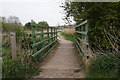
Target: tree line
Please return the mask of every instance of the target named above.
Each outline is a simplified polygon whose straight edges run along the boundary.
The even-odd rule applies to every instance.
[[[4,17],[0,17],[0,24],[2,24],[2,34],[3,32],[2,39],[2,46],[5,47],[10,47],[10,37],[9,39],[10,32],[14,32],[16,34],[16,38],[17,48],[19,49],[23,49],[27,51],[29,49],[31,49],[32,40],[31,36],[30,36],[28,31],[31,31],[31,27],[27,25],[29,24],[27,23],[31,23],[43,25],[43,27],[45,27],[49,26],[47,22],[46,21],[42,21],[37,23],[33,20],[30,21],[32,22],[28,22],[24,25],[21,24],[23,23],[21,23],[19,18],[15,16],[9,16],[8,18]],[[38,31],[40,31],[41,27],[42,26],[37,26],[35,29]]]
[[[13,31],[13,33],[15,29],[16,31],[16,28],[20,27],[24,29],[25,31],[25,29],[29,29],[30,31],[31,27],[27,25],[29,24],[27,23],[30,23],[39,24],[46,28],[47,27],[50,25],[46,22],[48,21],[41,21],[37,23],[33,20],[32,20],[29,22],[28,22],[24,25],[21,23],[19,18],[15,16],[9,16],[8,18],[4,17],[0,17],[0,22],[2,25],[2,32],[8,32]],[[37,25],[36,30],[40,30],[40,27],[42,26],[38,26]]]

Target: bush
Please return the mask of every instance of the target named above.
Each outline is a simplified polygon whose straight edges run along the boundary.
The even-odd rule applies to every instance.
[[[39,69],[37,65],[37,63],[36,65],[33,61],[32,63],[32,67],[30,64],[29,60],[27,56],[28,53],[22,52],[17,58],[17,60],[12,60],[12,56],[11,51],[12,50],[4,48],[5,51],[2,53],[3,55],[2,72],[2,77],[5,78],[24,78],[22,79],[26,78],[30,78],[34,75],[38,74],[39,73]]]
[[[2,38],[3,36],[2,41],[3,41],[2,46],[2,61],[3,59],[2,66],[2,77],[5,78],[30,78],[39,73],[39,71],[38,62],[34,61],[33,60],[31,65],[29,59],[28,55],[33,51],[31,46],[33,42],[32,43],[32,38],[26,31],[25,33],[25,29],[24,31],[25,27],[21,25],[13,23],[7,23],[3,22],[2,25],[2,32],[3,30]],[[10,47],[10,32],[14,32],[16,35],[16,46],[17,48],[16,53],[20,53],[17,56],[17,60],[12,60],[12,55]],[[40,41],[41,39],[37,37],[36,40],[36,41]],[[41,45],[39,45],[39,48],[41,48]]]
[[[106,55],[99,55],[95,58],[97,59],[93,59],[95,60],[91,61],[91,64],[89,70],[89,71],[86,77],[89,78],[117,78],[118,76],[118,67],[119,57],[118,59],[119,55],[117,54],[108,54]]]

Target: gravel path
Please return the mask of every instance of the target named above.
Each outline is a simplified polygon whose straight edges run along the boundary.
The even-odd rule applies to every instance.
[[[45,60],[44,59],[40,66],[42,70],[39,75],[34,78],[84,78],[84,72],[81,70],[80,72],[76,72],[74,71],[80,69],[80,60],[79,60],[77,52],[74,44],[73,43],[73,42],[65,40],[63,37],[64,36],[59,35],[58,39],[60,40],[60,45],[58,46],[57,47],[55,51],[53,51],[50,53],[48,53],[52,55],[48,55],[47,57],[49,56],[49,58]]]

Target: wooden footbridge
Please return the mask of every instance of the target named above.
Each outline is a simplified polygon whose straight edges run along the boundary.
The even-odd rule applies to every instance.
[[[52,55],[53,56],[49,56],[49,59],[45,60],[45,61],[43,60],[40,67],[43,69],[38,76],[35,77],[38,78],[57,78],[61,77],[66,78],[66,77],[70,78],[83,78],[84,76],[84,72],[75,73],[74,71],[77,69],[81,69],[80,64],[82,63],[79,61],[78,54],[78,50],[81,55],[87,58],[89,57],[88,52],[89,43],[88,38],[88,20],[87,20],[82,23],[76,26],[75,31],[76,32],[75,37],[75,45],[77,46],[74,46],[74,43],[70,41],[65,40],[57,31],[57,28],[53,27],[49,27],[49,25],[46,29],[47,31],[45,32],[43,31],[45,27],[41,25],[37,24],[32,24],[28,25],[31,26],[32,30],[32,36],[33,42],[32,47],[33,49],[32,58],[36,58],[38,55],[40,60],[41,59],[42,60],[48,53]],[[36,33],[35,30],[36,25],[41,27],[41,31],[40,33]],[[36,39],[37,36],[39,36],[41,37],[41,41],[37,42]],[[50,52],[55,46],[56,48],[57,49],[53,52],[52,53]],[[57,46],[56,46],[59,41],[60,44]],[[37,48],[41,46],[41,48]]]
[[[49,27],[48,25],[47,30],[47,32],[43,32],[43,31],[45,27],[39,24],[31,24],[29,25],[32,29],[32,36],[33,42],[32,49],[33,47],[33,52],[32,56],[33,58],[40,54],[42,54],[40,59],[41,59],[48,53],[49,53],[52,48],[55,47],[58,41],[57,37],[58,35],[57,36],[58,31],[57,33],[57,28],[55,27]],[[83,54],[81,55],[86,55],[88,58],[88,55],[86,51],[87,51],[89,45],[88,36],[88,20],[85,21],[80,24],[76,26],[75,31],[76,33],[75,38],[76,42],[76,46],[78,49],[79,53]],[[36,27],[39,26],[41,27],[41,33],[35,33],[35,27]],[[36,43],[36,38],[37,36],[41,36],[41,41],[37,42]],[[40,50],[37,50],[37,47],[39,47],[39,45],[43,45],[42,46]],[[47,37],[44,37],[44,35],[47,35]]]

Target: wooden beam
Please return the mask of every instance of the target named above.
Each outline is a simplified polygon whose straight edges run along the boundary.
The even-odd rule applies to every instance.
[[[11,42],[11,46],[12,54],[12,58],[13,60],[17,60],[16,47],[16,38],[15,33],[10,32],[12,33],[10,33]]]

